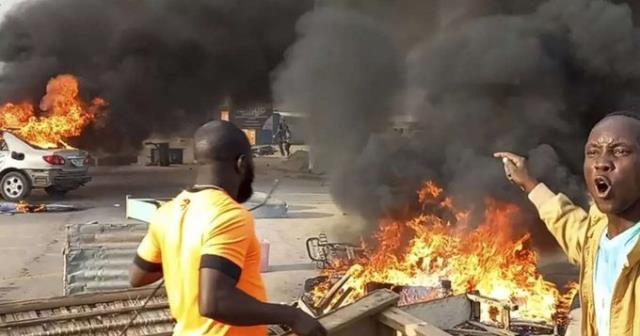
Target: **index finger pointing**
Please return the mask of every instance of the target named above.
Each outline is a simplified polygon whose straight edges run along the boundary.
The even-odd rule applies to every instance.
[[[515,162],[523,159],[524,158],[520,156],[509,152],[497,152],[493,154],[495,158],[501,158],[505,159],[505,158],[511,161]]]

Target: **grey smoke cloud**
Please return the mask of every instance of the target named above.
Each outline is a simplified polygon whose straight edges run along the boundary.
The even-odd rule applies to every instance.
[[[90,0],[32,0],[22,2],[10,10],[0,25],[0,61],[5,63],[0,80],[0,102],[27,99],[38,101],[49,78],[62,73],[70,73],[79,77],[83,91],[87,96],[101,95],[110,102],[109,118],[102,129],[87,130],[82,145],[91,148],[102,147],[113,152],[128,143],[138,146],[151,132],[168,133],[191,128],[206,120],[216,117],[215,110],[227,95],[237,104],[271,100],[269,73],[280,63],[284,51],[295,38],[294,27],[298,17],[311,8],[311,0],[198,0],[186,1],[170,0],[112,1]]]
[[[322,164],[326,167],[343,166],[352,160],[352,154],[359,151],[366,144],[370,130],[382,129],[392,109],[395,95],[402,84],[401,59],[391,38],[378,23],[371,18],[352,11],[327,8],[318,10],[302,17],[298,23],[299,40],[287,53],[287,57],[274,83],[275,100],[284,104],[287,108],[306,113],[308,117],[306,133],[308,142],[319,151],[313,154],[323,157]]]
[[[276,76],[274,90],[284,101],[309,114],[310,128],[310,139],[329,139],[315,142],[321,157],[332,163],[329,167],[333,177],[332,192],[339,205],[348,211],[373,220],[415,201],[415,192],[425,179],[435,179],[463,201],[478,203],[488,195],[500,199],[520,202],[525,209],[531,209],[520,192],[506,182],[501,164],[490,156],[494,151],[509,150],[529,156],[534,173],[557,190],[567,193],[579,202],[586,202],[581,174],[582,147],[589,129],[603,115],[618,109],[636,107],[638,103],[639,32],[633,23],[633,12],[628,5],[601,0],[499,1],[416,1],[389,2],[386,12],[361,5],[348,9],[327,4],[328,9],[305,15],[302,26],[299,37]],[[355,94],[362,85],[384,71],[388,64],[377,62],[380,45],[360,38],[359,27],[344,25],[334,30],[335,21],[346,15],[356,15],[376,18],[376,28],[392,38],[389,42],[402,57],[398,73],[403,82],[368,91],[366,95]],[[384,14],[404,11],[417,3],[429,3],[432,12],[419,14],[429,23],[413,25],[399,22]],[[420,131],[411,136],[379,133],[396,117],[408,114],[416,120]],[[349,53],[298,51],[333,40],[340,51],[349,48]],[[366,66],[355,66],[355,61],[345,59],[353,55],[366,55]],[[373,109],[362,101],[382,103],[385,108]],[[420,38],[402,40],[403,36],[419,36],[416,31],[424,32]],[[334,66],[349,63],[347,69]],[[350,80],[343,80],[346,71]]]

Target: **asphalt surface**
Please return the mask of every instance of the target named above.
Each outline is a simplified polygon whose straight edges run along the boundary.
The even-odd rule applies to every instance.
[[[63,282],[63,258],[62,253],[65,240],[65,225],[98,221],[102,223],[124,223],[126,195],[142,197],[166,197],[175,195],[193,183],[194,170],[191,166],[154,167],[126,166],[122,167],[99,167],[92,170],[94,180],[85,187],[70,193],[63,199],[53,200],[41,191],[35,191],[29,198],[30,203],[49,203],[72,204],[81,209],[73,212],[7,215],[0,215],[0,301],[58,296],[62,294]],[[270,260],[271,270],[264,274],[270,298],[276,301],[289,301],[299,295],[305,278],[317,274],[307,257],[304,245],[305,239],[324,231],[330,234],[339,228],[343,238],[345,232],[357,232],[357,219],[344,217],[330,199],[327,188],[319,177],[307,174],[280,169],[282,158],[267,158],[257,160],[257,173],[254,190],[267,192],[277,177],[281,182],[273,196],[289,204],[289,219],[257,219],[257,230],[260,237],[271,242]]]
[[[61,200],[52,200],[42,191],[35,191],[28,200],[33,203],[51,203],[72,204],[79,207],[79,211],[64,213],[24,214],[0,217],[0,301],[49,297],[61,295],[63,291],[63,251],[66,225],[95,221],[115,224],[125,222],[125,195],[144,197],[171,197],[193,183],[194,170],[191,166],[154,167],[126,166],[122,167],[100,167],[92,170],[93,180],[89,185],[71,193]],[[287,202],[289,209],[289,218],[279,219],[257,219],[256,224],[258,236],[271,242],[270,255],[270,271],[263,274],[267,285],[270,299],[274,301],[287,302],[299,296],[305,279],[318,274],[306,255],[305,240],[322,232],[327,233],[332,241],[358,240],[363,224],[359,219],[343,215],[330,198],[327,185],[318,177],[293,170],[280,158],[257,159],[257,174],[254,190],[267,192],[277,177],[281,182],[273,197]],[[576,269],[568,264],[563,255],[544,255],[540,266],[545,278],[561,285],[576,279]]]

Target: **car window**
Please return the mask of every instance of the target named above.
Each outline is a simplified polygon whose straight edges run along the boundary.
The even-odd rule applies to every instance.
[[[5,139],[0,138],[0,151],[8,151],[8,147],[5,141],[3,140]]]

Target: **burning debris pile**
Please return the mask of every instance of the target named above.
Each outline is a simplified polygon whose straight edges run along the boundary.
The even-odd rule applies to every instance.
[[[570,284],[568,292],[563,295],[553,283],[546,282],[537,269],[537,254],[529,247],[530,235],[526,234],[518,239],[512,240],[514,225],[520,210],[514,204],[507,204],[487,199],[483,222],[476,227],[470,220],[469,211],[457,209],[452,198],[444,196],[443,189],[428,181],[417,194],[423,211],[405,222],[388,218],[383,220],[374,236],[374,244],[363,243],[363,253],[345,258],[336,258],[330,267],[324,270],[323,281],[310,291],[308,298],[312,305],[322,313],[353,302],[374,289],[387,288],[401,292],[401,305],[417,303],[453,295],[458,295],[478,291],[484,296],[493,298],[519,308],[510,315],[516,319],[563,323],[570,304],[577,289],[576,284]],[[489,310],[482,313],[484,320],[499,323],[493,311]]]
[[[39,105],[39,110],[31,103],[27,102],[17,103],[6,103],[0,106],[0,129],[14,129],[15,133],[31,144],[46,148],[56,148],[65,142],[67,138],[80,136],[84,128],[101,117],[101,113],[107,102],[101,98],[95,98],[89,103],[83,102],[79,96],[79,88],[78,81],[73,75],[59,75],[48,82],[46,92]]]

